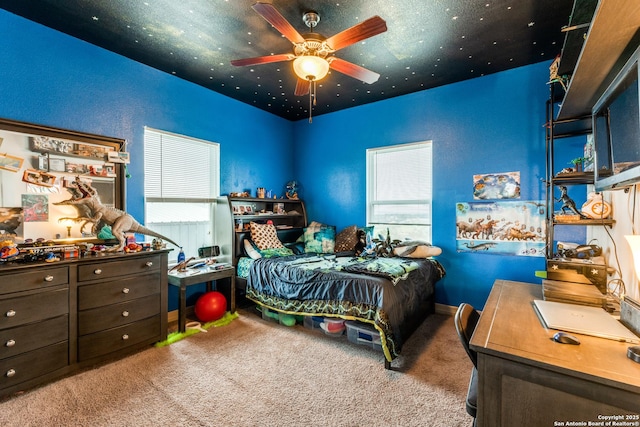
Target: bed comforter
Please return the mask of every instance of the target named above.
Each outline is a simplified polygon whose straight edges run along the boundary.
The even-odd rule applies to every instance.
[[[432,311],[435,283],[446,274],[440,263],[434,259],[421,259],[324,256],[311,254],[274,258],[260,258],[252,262],[247,279],[246,296],[258,304],[286,313],[335,317],[365,322],[373,325],[381,333],[382,345],[386,359],[390,361],[398,356],[404,342],[416,327],[416,319],[422,320]]]

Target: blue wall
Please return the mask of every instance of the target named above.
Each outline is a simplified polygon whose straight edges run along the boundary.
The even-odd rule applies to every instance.
[[[144,220],[143,131],[145,126],[221,143],[221,194],[262,186],[284,191],[284,184],[291,179],[293,162],[291,126],[290,122],[260,110],[66,35],[0,10],[0,24],[3,34],[0,50],[2,61],[0,68],[0,117],[126,139],[132,160],[129,170],[132,176],[126,183],[127,211],[140,221]],[[177,308],[175,290],[171,287],[169,309]],[[194,287],[189,289],[191,295],[200,290]]]
[[[342,226],[365,223],[365,150],[369,148],[431,139],[434,144],[434,228],[433,243],[443,248],[441,260],[448,273],[437,287],[437,302],[451,306],[467,300],[481,309],[495,278],[535,281],[534,271],[544,269],[544,259],[455,252],[455,202],[472,200],[472,174],[521,171],[522,199],[543,200],[544,152],[544,107],[547,96],[548,63],[538,64],[317,117],[311,125],[305,120],[293,123],[190,83],[0,10],[0,26],[3,30],[3,40],[0,46],[1,68],[0,117],[117,137],[127,140],[132,159],[130,170],[132,177],[127,182],[127,210],[139,219],[143,219],[143,127],[147,126],[221,143],[221,194],[262,186],[280,192],[287,181],[295,178],[302,183],[301,196],[306,200],[309,219]],[[176,307],[174,294],[170,299],[170,310]]]
[[[364,225],[366,220],[366,148],[428,140],[433,141],[434,170],[433,243],[444,250],[439,258],[448,274],[437,286],[437,302],[454,306],[465,300],[481,309],[495,279],[499,278],[539,283],[533,272],[546,269],[544,258],[492,255],[480,253],[456,253],[455,203],[472,201],[472,178],[473,174],[521,171],[522,200],[544,200],[545,148],[544,138],[545,102],[548,96],[548,64],[544,63],[504,72],[316,117],[311,125],[304,121],[294,123],[296,174],[302,185],[301,196],[308,201],[308,219],[336,225],[338,229],[351,224]]]

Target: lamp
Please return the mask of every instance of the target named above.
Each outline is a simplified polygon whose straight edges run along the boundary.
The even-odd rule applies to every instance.
[[[66,218],[61,218],[57,221],[60,223],[62,223],[62,225],[66,227],[67,231],[67,238],[71,238],[71,229],[74,222],[73,220]]]
[[[329,70],[329,64],[326,59],[318,56],[308,55],[304,55],[296,58],[293,62],[293,68],[298,77],[304,80],[312,81],[316,81],[320,80],[326,76]]]
[[[294,71],[299,78],[306,81],[309,81],[309,123],[312,123],[312,109],[315,104],[316,106],[316,82],[324,78],[327,74],[329,70],[329,62],[324,58],[320,56],[310,55],[300,55],[293,62],[293,67]]]

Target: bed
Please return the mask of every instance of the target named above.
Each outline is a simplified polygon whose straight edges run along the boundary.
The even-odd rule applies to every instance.
[[[362,322],[372,325],[379,332],[385,359],[385,367],[389,369],[391,361],[399,355],[403,345],[412,333],[424,320],[427,316],[435,311],[435,284],[446,274],[442,266],[435,258],[412,258],[365,256],[356,256],[354,250],[329,253],[308,252],[290,255],[287,250],[254,259],[245,256],[238,260],[237,276],[246,278],[245,296],[260,306],[283,313],[298,315],[334,317]]]

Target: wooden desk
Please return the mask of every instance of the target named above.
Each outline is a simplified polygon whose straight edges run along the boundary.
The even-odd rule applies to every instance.
[[[640,425],[640,366],[626,357],[627,349],[631,344],[577,334],[581,342],[578,346],[554,343],[550,338],[557,331],[546,329],[538,318],[532,305],[533,299],[542,299],[542,289],[540,285],[497,280],[482,313],[470,345],[478,354],[478,403],[477,426],[499,426]],[[605,416],[620,416],[615,422],[629,422],[632,424],[605,424],[613,419]]]
[[[179,331],[184,333],[186,322],[186,287],[192,285],[206,282],[207,292],[212,291],[212,282],[222,279],[228,279],[228,283],[216,283],[216,289],[226,296],[227,304],[227,310],[231,312],[236,312],[235,293],[235,269],[232,265],[221,269],[203,269],[197,273],[192,273],[170,272],[168,275],[168,283],[179,288]]]

